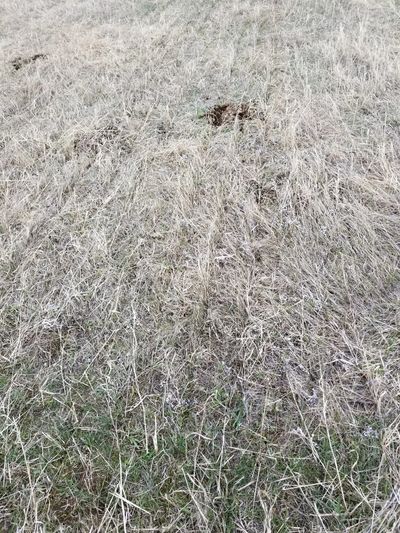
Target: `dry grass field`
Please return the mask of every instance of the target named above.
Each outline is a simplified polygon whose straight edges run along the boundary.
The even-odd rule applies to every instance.
[[[393,533],[400,532],[400,279],[399,272],[400,222],[400,0],[47,0],[1,0],[0,15],[0,532],[59,532]]]

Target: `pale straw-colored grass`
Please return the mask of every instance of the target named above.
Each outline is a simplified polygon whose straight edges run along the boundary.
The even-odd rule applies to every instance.
[[[0,10],[0,404],[0,530],[5,531],[110,531],[395,533],[400,529],[399,413],[399,339],[400,3],[396,0],[204,0],[20,1],[3,0]],[[253,110],[244,121],[238,115],[217,128],[210,124],[206,114],[217,104],[244,105]]]

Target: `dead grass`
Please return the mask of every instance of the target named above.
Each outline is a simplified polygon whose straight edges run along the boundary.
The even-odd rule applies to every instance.
[[[7,531],[111,531],[395,533],[400,529],[399,412],[399,226],[400,125],[399,3],[391,0],[207,1],[182,3],[174,0],[59,3],[41,0],[31,3],[4,1],[1,19],[0,108],[2,124],[0,136],[0,456],[0,529]],[[214,128],[212,110],[227,104],[233,111]],[[12,65],[14,58],[31,58],[45,53],[45,60],[23,60],[23,69]],[[250,101],[252,116],[239,116]]]

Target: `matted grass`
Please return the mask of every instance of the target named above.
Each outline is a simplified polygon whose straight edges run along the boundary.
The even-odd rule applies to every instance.
[[[114,0],[62,2],[3,0],[0,19],[0,109],[2,126],[0,137],[0,531],[134,531],[284,533],[316,532],[381,533],[400,531],[399,337],[400,4],[389,0],[176,1]]]

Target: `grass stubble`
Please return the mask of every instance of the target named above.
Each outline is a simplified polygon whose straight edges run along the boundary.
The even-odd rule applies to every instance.
[[[9,531],[337,532],[382,533],[400,531],[399,377],[399,219],[400,123],[399,2],[387,0],[212,1],[180,2],[174,0],[53,3],[48,0],[2,3],[0,83],[0,366],[0,530]],[[216,124],[212,110],[230,108],[229,119]]]

